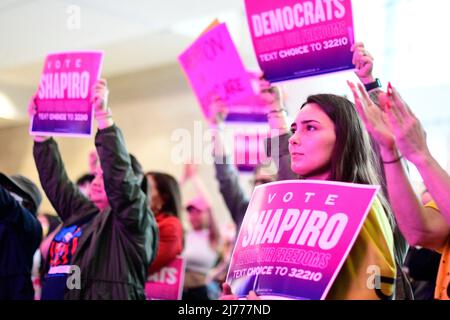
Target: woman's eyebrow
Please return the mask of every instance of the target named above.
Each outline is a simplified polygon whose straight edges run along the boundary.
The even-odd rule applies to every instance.
[[[307,124],[312,122],[316,122],[316,123],[320,124],[320,122],[316,120],[304,120],[300,122],[303,124]]]

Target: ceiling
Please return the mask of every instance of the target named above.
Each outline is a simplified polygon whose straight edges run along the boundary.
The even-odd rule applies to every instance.
[[[177,0],[160,1],[150,0],[132,0],[124,5],[124,1],[88,0],[0,0],[0,37],[2,44],[2,57],[0,61],[1,79],[19,83],[29,82],[22,76],[29,67],[36,64],[40,67],[47,52],[90,48],[105,50],[108,54],[105,63],[105,71],[109,74],[119,73],[144,66],[158,65],[173,61],[177,54],[217,16],[221,16],[228,20],[235,20],[231,23],[234,27],[244,16],[241,0],[229,0],[225,1],[215,0],[204,1],[196,0],[185,1]],[[232,35],[239,37],[235,40],[239,46],[242,39],[240,31]],[[18,70],[14,75],[13,70]]]
[[[105,56],[102,75],[109,78],[119,75],[172,63],[176,63],[176,58],[201,32],[215,17],[227,23],[231,34],[240,52],[246,52],[242,59],[252,60],[252,50],[242,0],[188,0],[168,0],[164,1],[146,0],[120,1],[98,0],[0,0],[0,38],[1,48],[0,71],[0,96],[8,98],[0,100],[0,128],[10,123],[7,119],[19,119],[26,116],[23,106],[27,98],[21,97],[24,88],[26,93],[37,86],[46,53],[58,51],[88,49],[105,51]],[[4,103],[8,99],[10,106]]]
[[[0,0],[0,128],[26,120],[26,107],[28,99],[37,87],[44,59],[49,52],[71,50],[103,50],[105,54],[102,76],[109,78],[177,63],[177,57],[201,32],[215,18],[227,23],[232,37],[247,67],[254,68],[256,64],[245,16],[244,0],[133,0],[129,1],[107,0]],[[440,30],[448,30],[450,21],[446,16],[450,6],[447,0],[430,0],[426,3],[416,0],[385,0],[381,1],[352,0],[355,25],[356,39],[364,42],[376,59],[376,74],[386,81],[390,80],[409,88],[413,94],[417,88],[445,85],[448,89],[450,82],[445,71],[450,67],[450,61],[447,57],[450,47],[447,41],[442,41]],[[442,106],[418,110],[420,116],[449,119],[450,115]],[[437,93],[440,101],[448,101],[448,90],[440,89]],[[443,10],[434,10],[439,7]]]

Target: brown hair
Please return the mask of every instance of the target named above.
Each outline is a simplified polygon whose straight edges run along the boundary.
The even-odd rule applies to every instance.
[[[156,187],[159,193],[163,200],[163,204],[161,208],[161,211],[167,214],[179,217],[182,209],[181,200],[181,194],[178,182],[173,176],[166,173],[158,172],[154,171],[150,171],[145,174],[145,176],[152,176],[156,183]],[[149,198],[149,203],[151,200]]]
[[[347,99],[338,95],[328,94],[319,94],[309,96],[301,108],[310,103],[316,103],[321,109],[333,121],[335,128],[336,142],[331,157],[331,161],[330,180],[353,183],[367,184],[384,186],[383,172],[380,171],[382,167],[379,162],[379,158],[375,154],[368,134],[361,120],[353,103]],[[383,187],[379,192],[378,197],[384,208],[393,229],[395,224]]]

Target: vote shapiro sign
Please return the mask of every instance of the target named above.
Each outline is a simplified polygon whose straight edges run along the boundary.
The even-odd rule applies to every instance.
[[[81,51],[79,52],[72,52],[50,53],[46,58],[35,102],[37,109],[37,114],[34,116],[30,125],[30,134],[35,135],[85,136],[90,136],[92,133],[93,117],[93,110],[91,102],[91,88],[99,78],[101,70],[103,58],[103,53],[96,51]]]
[[[261,185],[255,188],[237,239],[227,277],[227,282],[238,297],[244,298],[251,289],[264,299],[324,299],[329,291],[353,245],[366,218],[379,187],[375,186],[324,181],[291,180]]]

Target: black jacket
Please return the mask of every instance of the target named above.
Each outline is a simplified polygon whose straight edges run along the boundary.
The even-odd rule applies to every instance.
[[[0,300],[34,300],[34,292],[31,280],[31,272],[33,260],[33,256],[39,245],[42,237],[42,231],[41,226],[36,217],[27,209],[22,206],[11,196],[7,190],[0,186]]]
[[[72,258],[71,265],[79,266],[81,273],[81,289],[66,289],[65,299],[145,299],[144,286],[146,280],[148,267],[155,257],[158,237],[156,224],[153,213],[148,209],[147,197],[142,191],[138,180],[133,172],[122,134],[116,125],[97,132],[95,142],[102,169],[106,193],[111,207],[101,212],[90,200],[86,198],[68,178],[56,142],[52,139],[34,145],[34,156],[41,183],[47,196],[63,222],[63,227],[89,220],[84,229],[77,248]]]

